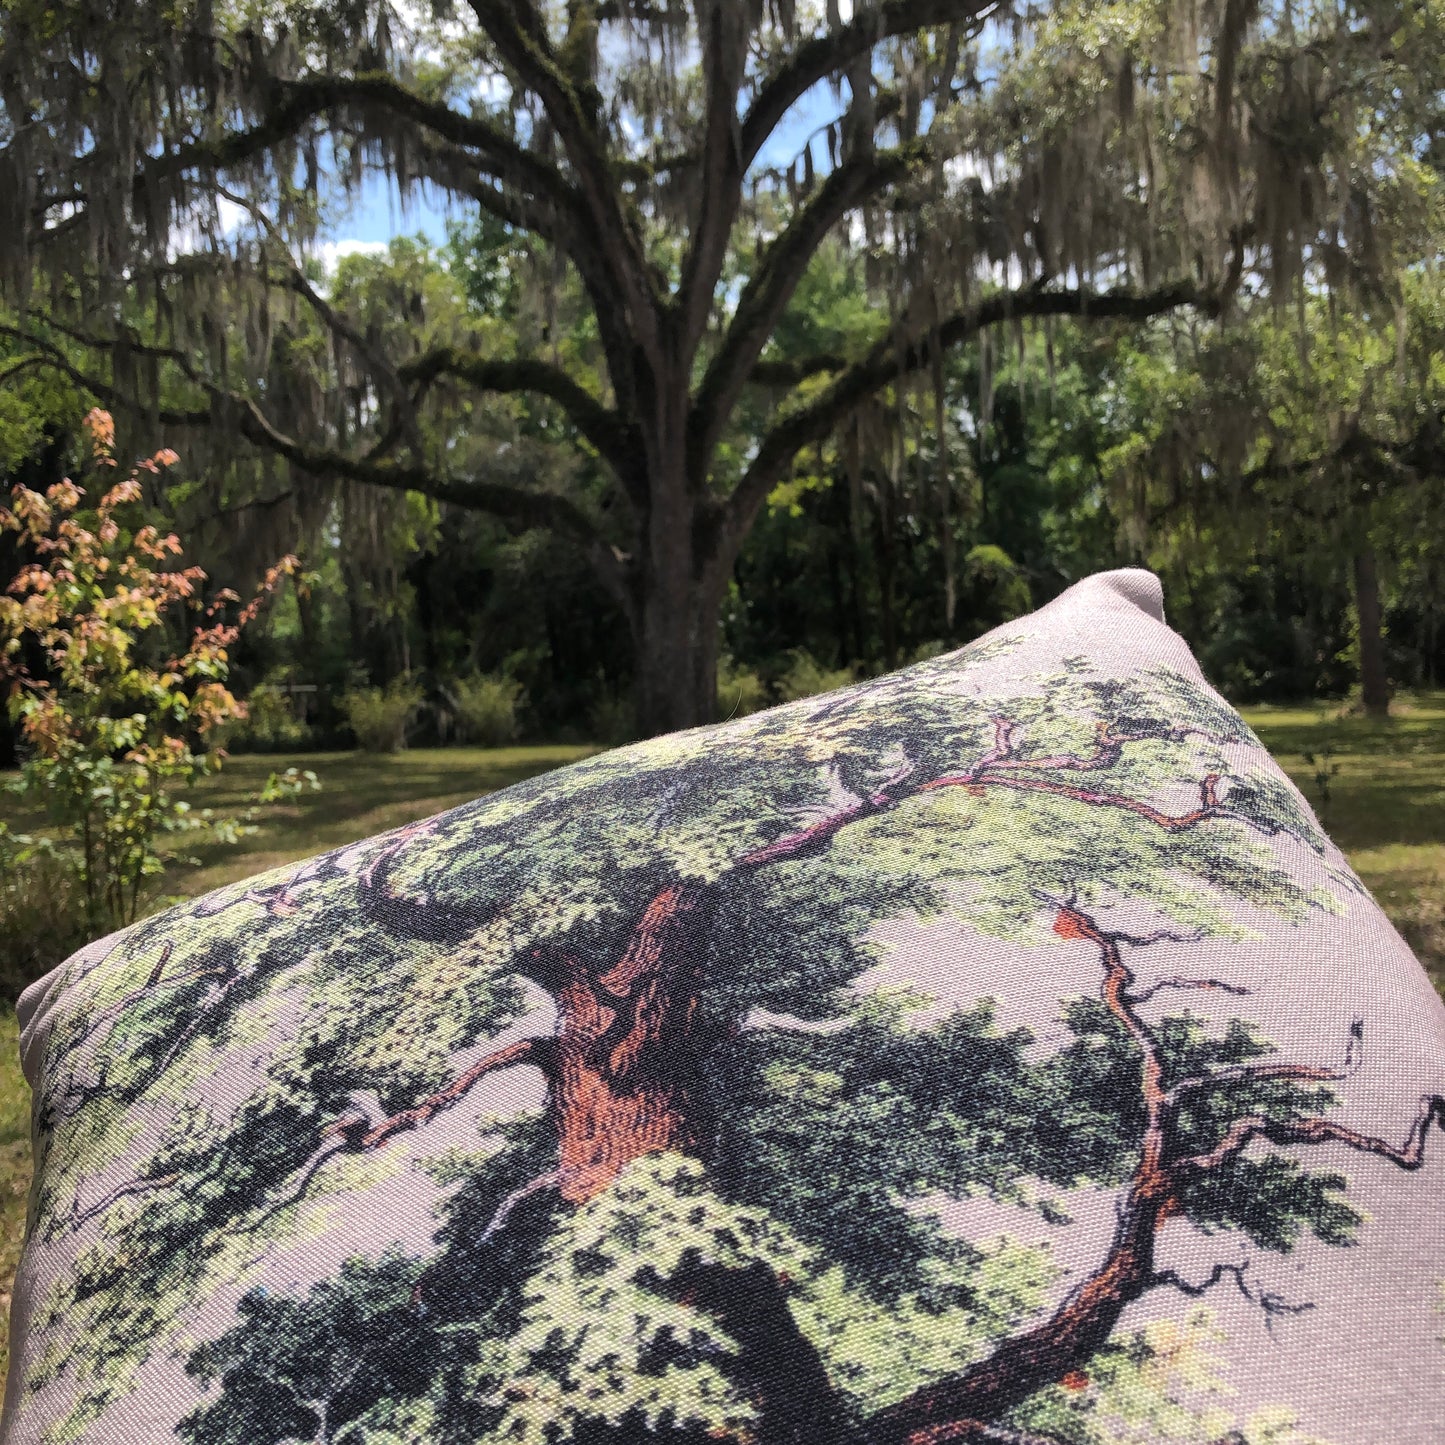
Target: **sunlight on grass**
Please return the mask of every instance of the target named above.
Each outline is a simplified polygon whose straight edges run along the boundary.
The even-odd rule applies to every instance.
[[[1245,709],[1246,718],[1314,807],[1324,826],[1423,963],[1437,986],[1445,993],[1445,693],[1401,697],[1388,721],[1341,715],[1337,705]]]

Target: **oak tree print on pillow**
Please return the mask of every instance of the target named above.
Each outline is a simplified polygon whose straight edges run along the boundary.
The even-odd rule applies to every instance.
[[[7,1441],[176,1439],[198,1445],[439,1441],[915,1445],[937,1442],[1295,1442],[1381,1438],[1367,1419],[1342,1436],[1301,1373],[1270,1363],[1297,1330],[1347,1340],[1373,1269],[1383,1199],[1427,1218],[1445,1111],[1445,1027],[1432,993],[1290,785],[1165,629],[1128,601],[1139,573],[1085,583],[1050,608],[957,654],[823,698],[601,756],[412,827],[173,909],[79,955],[36,996],[39,1179],[17,1310]],[[1288,1002],[1308,966],[1361,916],[1405,982],[1303,1036]],[[1391,1439],[1423,1441],[1445,1397],[1443,1358]],[[1434,1341],[1432,1240],[1415,1239],[1421,1317],[1398,1328]],[[1414,1010],[1423,1041],[1409,1069],[1371,1053]],[[1090,626],[1144,639],[1101,648]]]

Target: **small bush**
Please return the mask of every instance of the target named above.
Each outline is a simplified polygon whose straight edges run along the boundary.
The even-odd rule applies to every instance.
[[[806,649],[800,648],[791,651],[789,667],[778,680],[777,688],[780,698],[785,702],[825,693],[850,685],[855,680],[851,669],[826,670]]]
[[[588,731],[591,739],[609,746],[621,745],[636,739],[636,718],[634,706],[630,698],[609,692],[602,692],[588,713]]]
[[[457,679],[448,690],[460,739],[480,746],[497,747],[515,741],[518,735],[518,711],[524,702],[525,694],[522,684],[501,674],[475,674]]]
[[[225,745],[232,752],[271,752],[294,751],[308,746],[312,740],[310,727],[297,718],[288,693],[273,684],[263,683],[253,688],[245,703],[245,717],[226,730]]]
[[[39,493],[17,484],[0,510],[0,535],[19,552],[21,566],[0,594],[0,681],[23,748],[20,770],[5,786],[36,821],[33,833],[0,832],[0,860],[20,929],[28,928],[26,889],[45,897],[44,880],[63,872],[84,911],[86,932],[99,935],[132,922],[146,904],[167,861],[160,850],[162,836],[202,831],[225,843],[250,830],[245,819],[194,808],[180,794],[225,761],[218,737],[245,712],[227,687],[230,650],[296,561],[289,557],[268,571],[257,595],[227,621],[227,609],[241,599],[227,588],[206,605],[200,593],[207,576],[198,566],[181,566],[182,542],[146,520],[144,478],[157,475],[180,459],[163,448],[115,482],[114,423],[108,413],[94,408],[85,419],[93,497],[68,477]]]
[[[424,697],[421,688],[407,679],[399,677],[384,689],[374,687],[353,689],[342,697],[342,708],[359,747],[364,751],[381,753],[399,751],[405,747],[409,726]]]
[[[11,847],[4,823],[0,823],[0,1000],[12,1003],[27,986],[56,966],[88,942],[93,933],[84,896],[75,873],[63,860],[44,853],[20,862]]]
[[[717,682],[717,715],[722,719],[745,716],[766,709],[771,702],[766,684],[758,672],[735,663],[731,658],[724,657],[719,664]]]
[[[962,576],[968,613],[976,619],[982,631],[1026,614],[1033,605],[1027,578],[1021,567],[1001,548],[995,545],[983,544],[971,548],[963,560]]]

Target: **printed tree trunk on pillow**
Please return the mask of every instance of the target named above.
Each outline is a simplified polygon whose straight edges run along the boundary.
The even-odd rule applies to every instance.
[[[194,1350],[195,1406],[175,1428],[196,1445],[294,1440],[727,1441],[922,1445],[946,1441],[1100,1441],[1159,1339],[1119,1328],[1125,1308],[1153,1292],[1242,1292],[1272,1319],[1309,1306],[1259,1288],[1233,1240],[1288,1253],[1306,1233],[1344,1246],[1361,1220],[1338,1171],[1309,1164],[1314,1146],[1342,1147],[1377,1169],[1415,1170],[1445,1106],[1432,1094],[1378,1138],[1338,1123],[1336,1093],[1369,1048],[1369,1019],[1359,1020],[1332,1057],[1285,1058],[1248,1021],[1251,990],[1198,968],[1199,945],[1349,907],[1359,887],[1239,718],[1199,685],[1164,669],[1111,680],[1080,660],[981,698],[974,670],[1010,644],[988,644],[845,693],[613,754],[156,918],[73,969],[104,970],[105,1006],[84,1021],[58,1023],[38,1117],[53,1157],[124,1160],[102,1182],[47,1171],[37,1228],[79,1244],[79,1271],[43,1303],[39,1325],[64,1340],[31,1373],[31,1389],[66,1392],[72,1433],[100,1418],[221,1281],[242,1295],[232,1326]],[[1062,1042],[1004,1025],[991,999],[941,1009],[927,993],[875,983],[889,922],[947,917],[1001,943],[1067,948],[1082,983],[1058,999]],[[435,1186],[428,1248],[401,1248],[379,1208],[371,1254],[308,1286],[240,1292],[267,1258],[420,1169]],[[1071,1191],[1117,1191],[1114,1238],[1062,1301],[1046,1245],[970,1239],[949,1209],[979,1196],[1062,1218]],[[1195,1279],[1159,1265],[1158,1243],[1177,1220],[1218,1234],[1218,1262]],[[1207,1412],[1171,1420],[1169,1438],[1219,1440],[1233,1427]],[[1178,1354],[1205,1361],[1210,1324],[1200,1312]],[[1183,1408],[1156,1389],[1150,1410]]]

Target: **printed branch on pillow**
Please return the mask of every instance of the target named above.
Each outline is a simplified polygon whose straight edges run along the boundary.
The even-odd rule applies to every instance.
[[[340,1153],[373,1150],[458,1103],[472,1087],[497,1070],[524,1064],[540,1069],[547,1079],[561,1153],[555,1186],[570,1203],[586,1202],[638,1156],[669,1149],[693,1152],[704,1146],[692,1062],[718,1042],[700,1023],[698,1004],[705,936],[723,884],[772,865],[819,854],[847,827],[946,789],[981,797],[991,789],[1048,794],[1094,808],[1130,813],[1170,833],[1228,820],[1268,836],[1285,830],[1278,821],[1231,808],[1222,775],[1210,771],[1197,782],[1199,805],[1172,813],[1146,800],[1050,776],[1108,772],[1132,743],[1216,737],[1190,724],[1120,727],[1099,719],[1091,752],[1029,756],[1023,728],[1003,715],[991,718],[993,744],[967,768],[926,777],[906,758],[861,791],[852,791],[836,769],[828,769],[828,807],[804,824],[739,857],[723,880],[707,883],[679,879],[660,887],[639,911],[620,957],[601,966],[556,947],[533,947],[518,969],[553,995],[561,1015],[554,1041],[501,1050],[468,1067],[440,1089],[388,1117],[356,1108],[321,1128],[314,1152],[297,1168],[301,1184],[284,1191],[283,1204],[297,1203],[328,1160]],[[199,910],[205,916],[248,906],[285,916],[296,912],[314,886],[342,874],[355,877],[359,906],[387,931],[440,943],[459,942],[485,924],[489,911],[441,906],[432,897],[413,898],[391,885],[392,868],[432,826],[423,822],[398,829],[374,849],[364,845],[307,863],[275,884],[230,891]],[[147,1072],[127,1084],[125,1097],[138,1097],[168,1069],[250,973],[227,973],[224,962],[186,973],[216,975],[209,996]],[[53,1105],[62,1116],[109,1091],[104,1079],[81,1082],[72,1079]],[[164,984],[168,945],[146,986],[104,1011],[106,1019]]]
[[[811,802],[771,837],[752,842],[714,877],[669,876],[629,908],[615,945],[604,952],[568,936],[527,943],[505,967],[548,993],[558,1010],[554,1033],[485,1047],[443,1084],[383,1110],[376,1092],[353,1090],[350,1105],[323,1118],[297,1110],[284,1137],[260,1108],[246,1134],[185,1158],[161,1151],[138,1178],[112,1186],[97,1204],[70,1207],[70,1227],[115,1215],[122,1230],[155,1194],[192,1191],[212,1180],[232,1229],[254,1229],[301,1205],[334,1158],[378,1152],[459,1105],[484,1080],[510,1069],[535,1069],[545,1082],[549,1158],[502,1189],[471,1243],[507,1238],[534,1199],[577,1212],[601,1196],[638,1159],[673,1152],[708,1164],[716,1143],[708,1064],[721,1046],[752,1030],[742,1010],[724,1018],[704,1007],[711,932],[730,891],[794,861],[823,858],[844,831],[941,797],[1038,799],[1040,828],[1067,828],[1055,807],[1123,817],[1147,835],[1294,836],[1318,852],[1320,845],[1282,804],[1264,807],[1250,781],[1212,764],[1158,792],[1109,780],[1136,745],[1199,739],[1217,748],[1248,741],[1198,724],[1114,716],[1097,720],[1091,746],[1029,750],[1029,727],[1013,718],[974,718],[972,735],[983,750],[967,768],[937,765],[947,746],[896,749],[872,769],[844,759],[822,767]],[[1238,985],[1181,971],[1140,988],[1124,958],[1129,951],[1187,947],[1195,936],[1180,928],[1136,936],[1106,930],[1075,896],[1034,898],[1051,912],[1056,937],[1096,950],[1103,972],[1097,1004],[1138,1059],[1142,1125],[1113,1243],[1101,1264],[1052,1315],[1002,1341],[985,1358],[874,1413],[855,1430],[839,1424],[835,1437],[884,1445],[1031,1437],[1006,1420],[1030,1395],[1077,1374],[1109,1337],[1127,1304],[1154,1289],[1175,1288],[1194,1295],[1230,1280],[1272,1316],[1298,1307],[1252,1290],[1243,1265],[1223,1265],[1196,1283],[1155,1265],[1157,1236],[1173,1217],[1263,1234],[1286,1231],[1254,1176],[1256,1143],[1291,1149],[1332,1142],[1412,1170],[1422,1161],[1430,1123],[1445,1124],[1445,1102],[1428,1097],[1398,1146],[1325,1119],[1330,1085],[1348,1078],[1362,1044],[1353,1034],[1341,1066],[1252,1059],[1173,1077],[1160,1025],[1145,1022],[1140,1007],[1173,992],[1244,993]],[[291,872],[278,882],[224,894],[198,911],[212,917],[250,909],[275,922],[304,920],[313,890],[334,909],[337,883],[353,887],[360,913],[381,933],[448,949],[488,928],[505,904],[449,904],[398,877],[411,847],[430,839],[432,824],[416,826]],[[769,1420],[845,1420],[821,1359],[786,1307],[786,1282],[758,1263],[726,1280],[715,1266],[701,1265],[684,1285],[691,1300],[717,1317],[739,1345],[741,1370],[752,1377],[767,1439]],[[218,1030],[223,1013],[261,988],[258,970],[295,966],[295,953],[277,947],[231,967],[221,954],[184,964],[187,979],[206,977],[207,991],[159,1037],[124,1087],[73,1075],[49,1106],[63,1116],[102,1097],[137,1098],[171,1069],[192,1038]],[[165,945],[147,981],[106,1008],[110,1025],[166,987]],[[1310,1224],[1324,1234],[1349,1210],[1321,1202]],[[244,1185],[223,1171],[244,1159]],[[792,1360],[784,1379],[768,1359]],[[1198,801],[1171,805],[1175,788]]]
[[[554,1040],[503,1050],[471,1066],[441,1089],[388,1118],[346,1116],[323,1131],[325,1155],[376,1148],[432,1119],[495,1070],[527,1063],[547,1077],[561,1156],[554,1185],[568,1203],[583,1203],[605,1188],[634,1158],[668,1149],[694,1153],[706,1143],[697,1105],[695,1070],[688,1066],[719,1040],[705,1037],[698,1006],[704,943],[721,886],[678,880],[659,889],[642,909],[619,959],[600,969],[561,949],[533,948],[523,970],[554,996],[561,1016]],[[1152,739],[1177,740],[1201,730],[1187,727],[1117,734],[1101,721],[1093,754],[1031,757],[1022,752],[1017,725],[996,716],[993,746],[966,770],[923,779],[910,761],[896,765],[866,794],[851,793],[832,775],[828,791],[836,806],[806,824],[737,859],[728,879],[823,851],[844,828],[939,790],[958,788],[979,796],[991,788],[1051,793],[1091,807],[1127,811],[1171,832],[1229,819],[1263,833],[1278,831],[1277,826],[1231,810],[1214,772],[1199,781],[1199,806],[1174,813],[1119,793],[1054,781],[1047,774],[1106,770],[1119,760],[1127,743]],[[416,830],[393,842],[359,874],[360,900],[377,922],[393,927],[423,918],[434,939],[440,924],[426,905],[390,889],[390,869]]]
[[[1047,1320],[1010,1340],[955,1379],[925,1389],[886,1410],[868,1424],[869,1445],[926,1445],[945,1440],[987,1440],[986,1425],[1001,1419],[1042,1388],[1081,1368],[1110,1337],[1125,1307],[1155,1288],[1172,1287],[1197,1297],[1227,1279],[1270,1316],[1310,1308],[1251,1290],[1243,1264],[1218,1264],[1204,1280],[1194,1284],[1155,1264],[1159,1234],[1171,1219],[1188,1217],[1201,1187],[1240,1158],[1255,1138],[1285,1147],[1337,1142],[1359,1152],[1377,1155],[1410,1172],[1420,1167],[1431,1122],[1445,1128],[1445,1096],[1425,1096],[1399,1145],[1318,1117],[1298,1114],[1290,1101],[1232,1120],[1217,1143],[1198,1153],[1191,1146],[1190,1101],[1233,1085],[1276,1081],[1320,1085],[1344,1081],[1358,1067],[1363,1028],[1355,1025],[1341,1066],[1276,1062],[1251,1063],[1169,1082],[1159,1039],[1139,1013],[1139,1005],[1157,989],[1138,990],[1123,950],[1166,941],[1160,935],[1139,939],[1102,929],[1092,917],[1068,903],[1059,907],[1053,928],[1057,936],[1096,948],[1103,971],[1101,1000],[1139,1051],[1145,1123],[1138,1161],[1120,1204],[1116,1232],[1107,1256]],[[1172,981],[1191,988],[1194,980]]]

